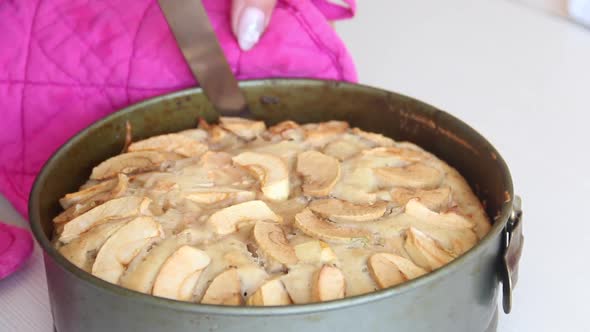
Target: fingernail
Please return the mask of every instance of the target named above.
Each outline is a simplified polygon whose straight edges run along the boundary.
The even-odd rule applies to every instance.
[[[251,49],[258,41],[263,31],[264,25],[264,13],[260,9],[253,7],[248,7],[242,10],[238,25],[238,41],[240,46],[242,50],[247,51]]]

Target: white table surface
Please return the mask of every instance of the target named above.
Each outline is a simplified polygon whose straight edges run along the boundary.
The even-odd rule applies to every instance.
[[[406,94],[428,102],[454,114],[474,127],[495,145],[511,168],[516,192],[523,197],[525,214],[524,229],[526,239],[513,312],[509,315],[500,315],[499,331],[587,331],[589,288],[586,281],[590,272],[587,255],[590,250],[590,221],[585,211],[590,195],[590,177],[588,173],[590,133],[587,129],[590,117],[590,31],[508,1],[460,0],[433,1],[367,0],[360,3],[356,20],[337,24],[337,29],[349,47],[357,63],[361,82]],[[18,331],[51,332],[51,319],[40,249],[36,247],[33,256],[24,269],[0,283],[0,331]],[[0,219],[19,225],[27,224],[0,196]]]

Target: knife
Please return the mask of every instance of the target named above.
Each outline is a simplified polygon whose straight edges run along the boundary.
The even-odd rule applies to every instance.
[[[251,117],[247,104],[246,99],[233,74],[216,36],[201,0],[158,0],[161,9],[178,44],[193,74],[197,79],[206,96],[220,115],[228,116]]]

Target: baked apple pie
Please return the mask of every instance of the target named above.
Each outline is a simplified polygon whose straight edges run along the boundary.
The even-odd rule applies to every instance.
[[[65,195],[59,202],[65,210],[54,218],[54,245],[71,263],[101,279],[139,292],[182,301],[221,305],[273,306],[328,301],[367,293],[397,285],[438,269],[472,248],[490,230],[490,223],[480,203],[466,182],[455,169],[413,144],[395,141],[379,134],[367,132],[339,121],[300,125],[289,120],[267,128],[263,122],[236,118],[221,118],[218,126],[202,122],[198,128],[132,142],[124,152],[101,163],[94,168],[88,181],[76,192]]]

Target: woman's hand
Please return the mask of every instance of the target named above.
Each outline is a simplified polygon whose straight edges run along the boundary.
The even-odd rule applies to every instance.
[[[254,47],[262,35],[268,24],[273,10],[276,4],[277,0],[232,0],[231,23],[232,29],[242,50],[247,51]]]

